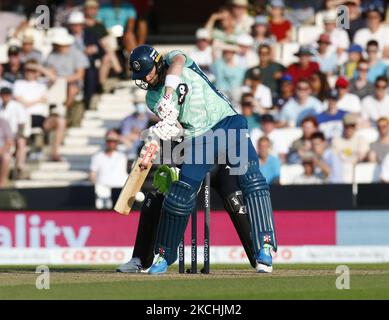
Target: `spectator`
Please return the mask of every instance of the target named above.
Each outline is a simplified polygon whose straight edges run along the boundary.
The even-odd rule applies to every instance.
[[[11,88],[12,88],[12,83],[3,78],[3,74],[4,68],[2,64],[0,64],[0,88],[6,87]],[[0,105],[1,107],[1,102]]]
[[[359,0],[348,0],[343,4],[348,7],[349,17],[349,25],[350,27],[346,30],[349,36],[349,40],[351,41],[354,39],[355,35],[356,32],[361,29],[366,28],[366,19],[362,14],[361,5],[361,1]]]
[[[324,27],[325,33],[329,35],[331,43],[329,50],[335,53],[338,59],[338,64],[344,63],[347,59],[346,51],[350,44],[349,38],[347,32],[341,28],[337,28],[336,20],[337,20],[337,10],[329,10],[325,12],[323,17]]]
[[[279,179],[280,173],[281,163],[278,157],[270,153],[271,145],[270,141],[268,137],[261,137],[258,141],[257,147],[259,160],[260,169],[268,184],[274,184],[279,183]]]
[[[254,26],[253,26],[254,48],[254,52],[258,52],[260,46],[264,44],[265,44],[271,47],[275,45],[276,41],[276,38],[270,33],[269,28],[269,24],[268,17],[264,15],[260,15],[255,17]]]
[[[326,182],[331,183],[342,183],[342,164],[338,156],[332,150],[328,145],[325,138],[324,134],[319,131],[312,134],[311,138],[312,148],[315,156],[314,159],[315,173],[322,179]]]
[[[281,110],[280,115],[280,121],[283,126],[300,126],[303,119],[308,116],[315,115],[323,111],[323,106],[321,102],[317,99],[311,95],[311,90],[309,84],[307,80],[301,80],[297,82],[296,91],[296,96],[288,101]]]
[[[314,162],[315,158],[314,154],[310,151],[309,152],[305,152],[302,157],[302,165],[304,169],[304,172],[300,175],[297,176],[293,179],[292,184],[307,184],[305,185],[319,184],[323,183],[323,181],[320,177],[315,174],[315,167]]]
[[[293,81],[291,76],[287,74],[286,74],[281,77],[280,82],[280,93],[279,98],[275,98],[273,104],[275,108],[276,113],[280,113],[279,112],[288,101],[293,98],[294,94],[294,88]]]
[[[238,101],[238,96],[240,95],[240,91],[243,81],[245,71],[242,67],[238,65],[235,58],[235,53],[239,52],[235,46],[231,45],[224,45],[222,52],[222,57],[215,60],[212,67],[216,80],[216,86],[230,98],[234,101]]]
[[[121,38],[123,47],[129,54],[137,45],[135,33],[135,26],[137,15],[137,13],[133,5],[129,3],[122,0],[111,0],[109,4],[102,5],[98,12],[97,19],[104,23],[105,27],[113,34],[114,34],[119,38]]]
[[[246,71],[245,79],[247,79],[248,75],[252,74],[254,69],[259,69],[262,81],[263,84],[271,90],[273,96],[277,96],[279,94],[280,90],[279,86],[279,82],[285,69],[284,66],[272,60],[271,55],[271,47],[267,44],[263,44],[259,46],[258,52],[260,60],[259,65]]]
[[[372,40],[377,41],[379,49],[380,49],[379,56],[388,57],[389,55],[389,47],[388,30],[386,26],[382,23],[383,15],[378,6],[369,6],[366,11],[367,23],[367,28],[359,29],[355,34],[354,38],[354,42],[365,48],[368,42]]]
[[[271,91],[268,87],[262,84],[262,77],[261,70],[258,66],[249,70],[246,74],[246,82],[245,80],[246,86],[242,89],[245,91],[250,91],[254,96],[255,102],[256,100],[255,106],[255,110],[258,114],[262,114],[267,112],[272,106],[272,102]]]
[[[230,12],[227,8],[222,7],[219,11],[211,15],[206,23],[204,28],[207,29],[216,43],[220,42],[225,43],[235,43],[237,34],[235,30],[235,22]]]
[[[348,79],[352,79],[357,69],[358,62],[362,59],[363,48],[360,46],[356,44],[352,44],[347,51],[348,53],[348,59],[340,68],[340,74]]]
[[[136,104],[137,110],[134,114],[127,116],[122,122],[120,128],[121,141],[125,146],[127,151],[128,159],[132,160],[136,158],[138,154],[138,149],[141,144],[140,136],[142,131],[146,129],[149,121],[149,117],[147,113],[147,109],[146,105],[142,103]]]
[[[98,67],[101,63],[105,53],[101,46],[98,38],[95,33],[89,29],[85,29],[85,18],[83,12],[74,11],[69,15],[68,25],[70,32],[74,38],[73,48],[85,54],[89,61],[89,66],[85,69],[84,82],[84,101],[87,108],[89,109],[89,104],[94,93],[100,91],[99,72]]]
[[[375,123],[380,117],[389,117],[389,94],[387,93],[388,85],[388,80],[384,77],[378,77],[375,82],[375,90],[374,95],[370,95],[366,97],[362,100],[362,115],[365,120]]]
[[[61,161],[59,154],[59,148],[62,142],[65,130],[65,120],[61,117],[57,115],[50,115],[46,97],[47,93],[47,87],[38,81],[42,69],[35,60],[26,61],[25,68],[25,79],[16,81],[14,87],[14,92],[15,100],[22,104],[26,109],[28,114],[31,118],[31,127],[33,128],[37,127],[42,129],[47,132],[54,130],[55,134],[55,138],[52,145],[51,156],[51,161]]]
[[[11,45],[8,50],[8,59],[9,59],[8,63],[4,64],[3,67],[4,71],[3,72],[3,78],[7,81],[13,84],[15,81],[23,78],[23,65],[21,61],[20,52],[20,48],[14,45]]]
[[[344,117],[343,122],[344,128],[342,136],[334,138],[332,142],[333,149],[344,164],[350,164],[355,165],[356,163],[364,161],[366,159],[369,149],[369,145],[363,136],[356,134],[356,128],[358,119],[356,115],[349,113]]]
[[[27,120],[27,113],[24,107],[19,103],[12,99],[12,90],[6,87],[0,89],[0,97],[2,101],[2,110],[0,110],[0,117],[7,121],[9,125],[14,138],[16,150],[15,178],[19,180],[22,176],[22,171],[25,165],[26,155],[26,140],[24,134],[25,127]]]
[[[73,11],[78,11],[82,10],[81,6],[77,6],[75,3],[75,0],[65,0],[63,4],[57,7],[55,11],[54,26],[56,27],[60,27],[65,26],[67,22],[70,15]]]
[[[67,108],[67,122],[68,126],[79,126],[80,124],[83,112],[82,94],[83,82],[85,74],[85,69],[89,67],[89,62],[85,54],[72,46],[74,42],[74,37],[68,33],[65,29],[60,28],[55,30],[52,41],[53,45],[53,50],[49,55],[46,62],[46,67],[54,73],[56,77],[66,78],[67,84],[67,95],[65,103],[65,107]]]
[[[303,134],[302,137],[294,141],[291,146],[289,150],[288,161],[291,164],[300,163],[302,158],[304,154],[312,149],[311,142],[311,138],[312,134],[318,131],[318,124],[316,118],[312,116],[308,116],[303,120],[301,125]]]
[[[374,83],[377,77],[386,75],[387,71],[387,66],[384,62],[384,61],[378,58],[378,53],[379,49],[378,46],[378,42],[374,40],[369,40],[371,41],[368,41],[366,50],[368,55],[368,59],[369,69],[367,75],[367,79],[370,83]]]
[[[359,113],[361,112],[361,102],[358,96],[352,93],[349,93],[348,89],[349,87],[349,83],[347,79],[343,77],[339,77],[336,81],[335,86],[339,93],[338,108],[346,112]]]
[[[102,185],[111,188],[121,188],[125,183],[127,176],[127,159],[125,155],[117,150],[117,146],[120,140],[119,134],[115,130],[110,130],[106,133],[105,140],[106,142],[105,149],[92,156],[90,167],[90,178],[91,182],[97,185]]]
[[[324,133],[326,139],[331,140],[336,137],[340,137],[342,135],[343,127],[343,118],[347,112],[338,109],[339,91],[333,88],[330,92],[328,99],[328,106],[327,110],[321,113],[317,117],[317,123],[318,121],[320,131]]]
[[[109,72],[112,67],[116,74],[119,74],[123,71],[117,56],[115,52],[115,48],[112,44],[112,36],[109,35],[104,25],[96,19],[99,7],[98,1],[94,0],[87,0],[84,5],[85,25],[85,32],[89,33],[93,33],[97,38],[101,47],[102,47],[105,53],[99,71],[99,79],[101,84],[105,83],[108,78]]]
[[[22,39],[22,45],[20,55],[20,59],[23,64],[28,60],[32,60],[30,59],[36,60],[41,65],[43,61],[43,57],[41,52],[33,48],[34,43],[34,39],[33,34],[26,32],[25,32]]]
[[[248,126],[249,134],[251,135],[254,129],[259,129],[260,127],[260,116],[254,111],[255,105],[255,103],[254,98],[252,93],[244,93],[241,98],[241,111],[242,115],[246,118]],[[254,142],[253,138],[252,139]]]
[[[369,153],[368,154],[368,161],[377,163],[381,164],[384,158],[389,152],[389,118],[382,117],[377,120],[377,126],[379,134],[378,140],[371,144]]]
[[[331,42],[328,34],[321,34],[317,42],[319,47],[315,55],[314,60],[318,63],[320,67],[320,71],[324,73],[328,76],[330,76],[337,72],[338,65],[338,61],[336,53],[330,50],[330,46]]]
[[[309,82],[311,87],[312,93],[312,95],[322,102],[326,99],[329,91],[330,91],[330,87],[326,75],[320,71],[315,71],[309,78]]]
[[[290,21],[285,18],[284,13],[285,6],[283,0],[270,0],[270,32],[274,35],[278,43],[290,42],[292,38],[292,25]]]
[[[367,75],[369,68],[369,66],[367,61],[363,59],[362,59],[358,62],[356,76],[352,79],[350,81],[350,93],[352,93],[358,96],[361,100],[367,96],[370,95],[374,94],[374,85],[367,81]]]
[[[254,24],[254,20],[248,13],[248,4],[249,6],[248,0],[232,0],[231,3],[231,10],[232,16],[235,21],[235,33],[238,34],[246,34],[250,33],[252,25]]]
[[[248,34],[241,34],[236,38],[236,43],[239,47],[239,51],[237,55],[238,64],[245,69],[251,68],[258,64],[258,56],[253,50],[254,39]]]
[[[298,81],[302,79],[307,79],[315,72],[320,70],[319,65],[315,62],[310,60],[313,54],[310,48],[306,46],[301,46],[295,56],[299,57],[299,61],[290,65],[287,69],[287,73],[292,76],[294,84],[297,84]]]
[[[11,149],[13,145],[13,137],[12,132],[8,123],[5,119],[0,118],[0,188],[6,186],[8,179],[10,167],[10,163],[12,158],[11,153]]]
[[[381,165],[381,172],[380,174],[381,182],[385,183],[389,183],[389,154],[387,154],[384,159]]]
[[[196,31],[196,48],[188,54],[199,66],[202,70],[208,77],[211,76],[212,81],[214,77],[211,72],[211,68],[213,61],[213,54],[211,44],[211,36],[208,30],[201,28]]]

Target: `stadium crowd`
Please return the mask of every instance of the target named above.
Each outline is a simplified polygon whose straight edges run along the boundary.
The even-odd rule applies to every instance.
[[[196,32],[195,48],[188,53],[223,93],[233,101],[237,111],[247,118],[251,137],[257,149],[261,167],[268,183],[279,183],[282,165],[298,165],[303,169],[291,184],[348,183],[357,165],[363,163],[374,163],[381,167],[379,180],[389,183],[389,29],[389,15],[386,1],[342,0],[300,1],[274,0],[228,0],[224,6],[210,16]],[[76,6],[75,1],[66,1],[58,8],[50,30],[39,30],[32,27],[34,16],[27,19],[8,18],[15,25],[0,27],[0,44],[7,43],[8,53],[0,67],[0,186],[4,186],[9,176],[11,158],[16,156],[12,177],[16,179],[22,177],[30,137],[38,130],[55,133],[51,143],[50,161],[62,161],[58,150],[67,127],[80,126],[83,110],[90,108],[94,95],[102,92],[104,83],[112,76],[127,80],[130,75],[125,62],[132,48],[147,41],[147,15],[150,5],[148,1],[121,0],[103,1],[88,0]],[[122,143],[135,154],[138,134],[147,124],[144,107],[139,104],[137,113],[124,119],[118,135],[110,131],[107,135],[107,151],[92,160],[92,180],[96,182],[96,170],[112,167],[111,152],[117,152],[115,144]],[[342,4],[347,9],[345,18],[341,20],[336,10]]]

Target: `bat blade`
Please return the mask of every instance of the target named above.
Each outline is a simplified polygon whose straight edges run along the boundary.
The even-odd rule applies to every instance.
[[[158,143],[152,142],[145,151],[141,153],[137,160],[126,181],[115,204],[114,209],[117,213],[128,216],[135,201],[135,195],[140,191],[143,184],[152,166],[152,162],[155,156],[158,151]]]

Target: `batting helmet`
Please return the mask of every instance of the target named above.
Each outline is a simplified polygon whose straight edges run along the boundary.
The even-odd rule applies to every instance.
[[[129,66],[132,73],[132,80],[144,79],[151,71],[154,65],[158,67],[162,62],[163,64],[163,59],[161,55],[152,47],[148,45],[142,45],[135,48],[131,53],[129,59]]]

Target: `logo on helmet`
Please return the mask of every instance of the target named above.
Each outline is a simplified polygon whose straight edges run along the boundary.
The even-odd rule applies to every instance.
[[[136,71],[140,71],[141,67],[140,63],[138,61],[134,61],[133,64],[133,69]]]

